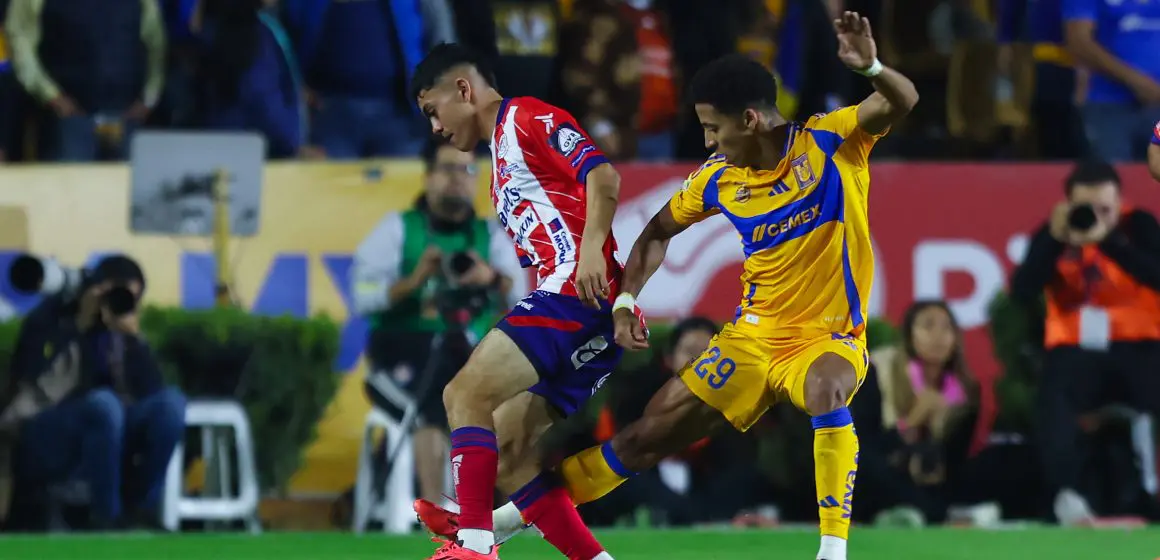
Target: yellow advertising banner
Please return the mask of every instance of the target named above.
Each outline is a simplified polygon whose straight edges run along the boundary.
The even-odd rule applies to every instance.
[[[386,213],[409,207],[423,190],[422,162],[389,160],[352,163],[273,163],[265,166],[259,232],[257,236],[233,240],[230,245],[234,292],[252,312],[272,314],[326,314],[342,325],[341,355],[335,369],[344,378],[338,394],[318,428],[318,439],[307,450],[304,466],[291,481],[291,491],[297,494],[327,494],[345,491],[353,483],[364,418],[369,408],[362,386],[366,366],[361,354],[365,332],[348,310],[351,253]],[[5,223],[0,229],[0,266],[5,269],[18,249],[54,257],[66,264],[80,266],[107,252],[124,252],[139,260],[148,276],[147,302],[196,308],[211,306],[215,268],[208,239],[136,234],[129,230],[130,170],[124,165],[62,165],[58,166],[9,166],[0,171],[0,215]],[[478,207],[487,214],[487,192],[479,189]]]

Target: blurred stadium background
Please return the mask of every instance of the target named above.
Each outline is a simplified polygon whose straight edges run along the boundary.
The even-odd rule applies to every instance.
[[[1160,212],[1160,190],[1148,171],[1149,136],[1160,117],[1160,72],[1151,61],[1116,51],[1150,81],[1121,86],[1079,63],[1090,44],[1064,40],[1067,21],[1096,21],[1101,42],[1119,17],[1145,23],[1129,30],[1138,54],[1160,52],[1158,3],[979,0],[112,0],[0,0],[5,25],[0,60],[0,272],[25,253],[51,256],[70,266],[91,266],[110,253],[131,254],[148,278],[140,325],[166,377],[192,403],[206,404],[203,421],[251,431],[249,446],[230,431],[187,422],[183,453],[167,470],[165,505],[108,526],[92,526],[84,499],[69,493],[69,482],[14,478],[16,491],[3,525],[15,535],[0,536],[4,558],[420,558],[432,550],[408,514],[411,498],[444,491],[444,440],[437,420],[410,441],[388,477],[382,440],[366,434],[398,423],[376,397],[374,373],[407,388],[427,371],[403,346],[430,348],[431,323],[381,339],[383,316],[359,311],[354,292],[355,250],[393,213],[405,212],[443,185],[470,181],[478,215],[490,217],[486,151],[473,163],[430,146],[427,126],[400,87],[424,50],[440,41],[459,41],[479,50],[494,64],[502,93],[540,97],[571,111],[615,162],[624,180],[615,231],[625,251],[650,216],[706,156],[699,124],[681,99],[683,83],[707,61],[734,51],[753,56],[779,75],[782,113],[800,118],[856,102],[870,92],[867,81],[841,68],[828,21],[845,8],[871,18],[883,61],[915,79],[923,98],[917,110],[875,148],[871,210],[878,271],[871,304],[874,387],[855,400],[863,451],[879,450],[882,463],[859,473],[853,557],[1131,559],[1160,558],[1156,466],[1151,414],[1124,382],[1065,420],[1079,425],[1077,443],[1059,451],[1081,467],[1072,488],[1082,508],[1062,496],[1042,441],[1052,426],[1036,408],[1047,359],[1042,308],[1014,303],[1007,288],[1035,233],[1060,201],[1073,160],[1090,156],[1115,162],[1125,205]],[[815,549],[810,426],[796,411],[775,409],[752,432],[704,441],[582,512],[617,559],[806,557]],[[655,352],[632,355],[588,409],[552,431],[555,454],[610,437],[698,342],[672,327],[694,316],[720,324],[734,314],[742,256],[728,223],[712,219],[682,235],[640,301],[655,328]],[[944,437],[913,437],[897,428],[908,406],[893,378],[917,357],[903,318],[917,300],[946,302],[965,367],[954,372],[973,390],[952,412]],[[135,160],[130,140],[143,130],[176,134],[204,131],[261,135],[266,152],[258,181],[234,186],[233,201],[253,195],[256,230],[214,240],[212,180],[191,180],[178,162],[207,147],[196,139],[161,163]],[[42,300],[17,289],[0,273],[0,371],[7,400],[16,388],[12,367],[22,318]],[[1143,360],[1109,374],[1096,360],[1086,374],[1129,379],[1160,377],[1160,362]],[[548,558],[555,554],[536,538],[524,535],[502,549],[505,559]],[[220,495],[240,496],[211,516],[175,504]],[[173,175],[173,188],[135,185],[148,164]],[[140,187],[160,197],[157,208],[136,206]]]

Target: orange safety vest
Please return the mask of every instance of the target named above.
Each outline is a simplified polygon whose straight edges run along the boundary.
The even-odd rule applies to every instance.
[[[1095,246],[1080,247],[1068,247],[1056,265],[1056,275],[1046,288],[1046,310],[1045,347],[1074,346],[1080,342],[1080,312],[1085,305],[1104,309],[1110,321],[1110,337],[1112,341],[1160,340],[1160,293],[1138,282]],[[1124,218],[1133,210],[1125,206],[1121,214]]]

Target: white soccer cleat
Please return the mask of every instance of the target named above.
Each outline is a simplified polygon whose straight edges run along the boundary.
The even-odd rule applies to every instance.
[[[1054,503],[1054,512],[1060,524],[1064,526],[1074,526],[1091,524],[1096,520],[1086,499],[1073,489],[1066,488],[1057,493]]]

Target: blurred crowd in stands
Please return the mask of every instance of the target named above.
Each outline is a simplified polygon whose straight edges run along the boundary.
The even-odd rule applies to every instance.
[[[0,146],[7,161],[81,161],[124,158],[128,139],[139,127],[261,131],[267,138],[270,158],[347,158],[419,155],[428,127],[403,92],[412,67],[432,44],[459,41],[485,53],[494,63],[503,94],[537,96],[572,111],[613,159],[700,159],[705,153],[698,125],[682,102],[682,83],[706,62],[729,52],[746,52],[778,72],[782,87],[781,111],[801,117],[863,98],[869,85],[839,69],[830,21],[843,8],[869,16],[881,46],[881,59],[916,80],[925,100],[905,124],[875,151],[879,157],[938,159],[1068,159],[1092,153],[1108,160],[1142,159],[1149,132],[1160,113],[1160,6],[1149,1],[1047,0],[583,0],[1,0],[4,23],[3,73],[0,77]]]

